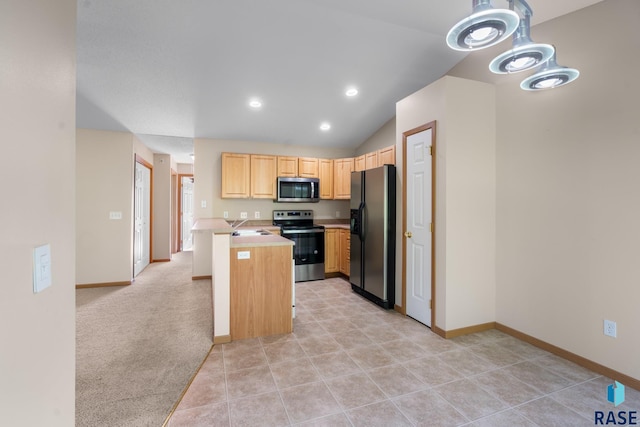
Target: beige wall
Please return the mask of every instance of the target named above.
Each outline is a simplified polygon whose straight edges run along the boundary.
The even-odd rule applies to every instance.
[[[152,255],[154,260],[169,260],[171,257],[171,235],[172,225],[171,221],[172,217],[171,204],[171,157],[167,154],[154,154],[153,183],[153,237],[152,242],[153,248]]]
[[[558,50],[558,63],[579,68],[582,77],[565,87],[539,93],[526,93],[517,87],[523,76],[493,77],[484,71],[489,61],[505,48],[471,55],[450,73],[468,78],[477,73],[477,78],[497,82],[497,321],[518,330],[636,378],[640,380],[640,338],[639,334],[640,266],[638,262],[640,203],[637,186],[640,181],[640,129],[637,121],[640,116],[638,71],[640,62],[636,20],[640,15],[640,3],[636,0],[607,0],[593,6],[534,27],[531,36],[536,41],[553,43]],[[617,321],[618,337],[614,339],[603,335],[603,318]],[[621,65],[614,73],[612,65],[617,63]],[[598,37],[594,38],[593,28],[598,28]]]
[[[77,172],[76,179],[77,196],[76,201],[76,239],[77,243],[76,266],[76,280],[78,284],[93,284],[131,281],[132,275],[132,252],[133,208],[132,190],[133,164],[133,148],[132,135],[128,133],[77,129],[76,158]],[[122,213],[122,220],[110,220],[108,214],[113,211]]]
[[[133,264],[133,194],[134,165],[136,153],[153,166],[153,153],[131,133],[82,129],[77,129],[76,162],[77,167],[76,182],[77,197],[76,208],[76,240],[78,250],[76,256],[76,284],[92,284],[122,282],[129,282],[132,278]],[[122,212],[122,220],[109,220],[110,211]]]
[[[370,137],[357,148],[355,154],[360,155],[375,151],[395,144],[396,142],[396,117],[394,116],[381,127]]]
[[[436,120],[436,177],[435,216],[436,326],[444,330],[452,330],[494,321],[495,317],[495,223],[496,219],[495,206],[495,93],[492,85],[459,78],[445,77],[398,102],[396,108],[396,150],[402,158],[402,133]],[[403,212],[399,196],[398,205],[398,248],[402,247],[401,228]],[[402,185],[403,165],[399,164],[398,175]],[[395,296],[400,301],[400,285]],[[401,251],[396,262],[401,266]],[[400,268],[396,283],[401,283]]]
[[[178,163],[177,165],[177,169],[176,170],[178,174],[193,174],[193,164]]]
[[[261,219],[270,220],[273,210],[286,209],[313,209],[316,219],[336,219],[336,211],[340,211],[340,218],[345,219],[349,217],[349,201],[321,201],[317,203],[275,203],[271,200],[255,199],[221,199],[221,152],[228,152],[326,158],[334,158],[349,157],[353,156],[353,150],[319,147],[297,146],[255,142],[203,139],[195,138],[194,143],[194,152],[195,156],[194,165],[194,218],[202,218],[223,217],[223,212],[228,210],[230,219],[240,218],[240,212],[246,211],[250,219],[254,219],[254,211],[260,211]],[[201,203],[202,199],[206,201],[206,208],[202,208]]]
[[[75,50],[76,0],[4,1],[0,15],[0,70],[0,121],[5,159],[1,172],[3,187],[3,207],[1,215],[0,274],[0,424],[10,426],[73,426],[75,416],[75,286],[74,273],[75,251],[74,209],[75,199],[75,94],[76,62]],[[45,244],[50,244],[52,286],[37,294],[33,294],[32,273],[33,248]]]

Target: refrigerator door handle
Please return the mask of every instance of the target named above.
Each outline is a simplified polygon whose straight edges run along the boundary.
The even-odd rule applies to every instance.
[[[366,241],[365,240],[366,234],[366,206],[365,202],[361,202],[359,209],[360,225],[360,230],[359,237],[362,242]]]

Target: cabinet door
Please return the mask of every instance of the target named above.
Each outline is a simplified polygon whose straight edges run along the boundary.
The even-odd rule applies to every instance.
[[[346,158],[344,159],[338,159],[334,160],[334,199],[350,199],[350,185],[351,173],[354,168],[354,158]]]
[[[340,272],[348,276],[350,275],[350,231],[345,229],[339,229],[340,252],[340,256],[339,267]]]
[[[298,176],[302,177],[319,178],[319,163],[317,158],[300,157],[302,158],[298,158]]]
[[[355,158],[354,169],[356,171],[362,171],[366,169],[366,155],[362,155]]]
[[[222,174],[221,181],[221,198],[250,198],[250,154],[222,153],[222,165],[221,170]]]
[[[277,156],[277,177],[298,177],[298,157],[281,156]]]
[[[323,199],[334,199],[334,164],[333,160],[329,159],[319,159],[319,176],[320,198]]]
[[[395,165],[395,145],[393,145],[388,147],[378,150],[378,166],[382,166],[386,164]]]
[[[325,273],[331,273],[339,271],[339,259],[340,255],[339,236],[338,229],[325,229]]]
[[[292,332],[292,285],[292,246],[259,246],[256,247],[230,248],[230,315],[230,335],[233,340],[288,333]],[[238,258],[238,252],[250,252],[250,258]]]
[[[366,156],[365,169],[370,169],[378,167],[378,155],[377,151],[375,152],[371,152],[366,154]]]
[[[250,155],[251,163],[251,197],[255,198],[276,199],[277,195],[276,190],[277,166],[277,161],[276,156],[262,155]]]

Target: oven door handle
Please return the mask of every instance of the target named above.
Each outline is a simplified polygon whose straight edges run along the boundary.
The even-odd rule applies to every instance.
[[[313,229],[314,230],[308,229],[310,230],[284,230],[282,231],[282,235],[299,234],[312,234],[314,233],[319,234],[323,234],[324,232],[323,230]]]

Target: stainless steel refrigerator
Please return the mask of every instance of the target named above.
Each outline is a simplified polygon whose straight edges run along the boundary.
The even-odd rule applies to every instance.
[[[384,308],[393,308],[395,300],[395,262],[396,198],[396,168],[390,164],[360,172],[352,172],[351,177],[350,227],[351,234],[350,259],[350,280],[352,289]]]

